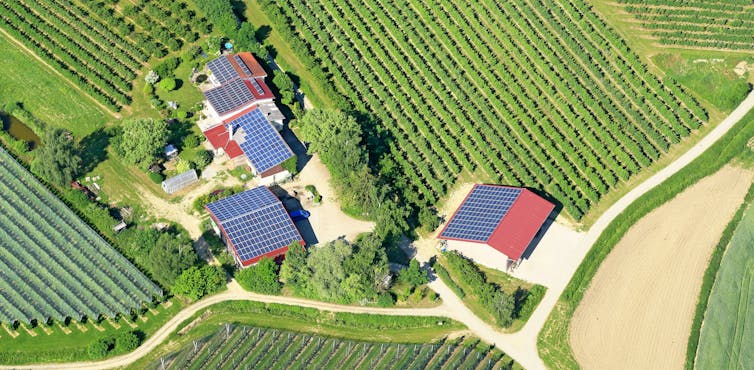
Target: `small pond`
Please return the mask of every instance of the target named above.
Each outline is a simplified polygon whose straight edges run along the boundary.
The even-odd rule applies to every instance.
[[[7,132],[14,138],[18,140],[22,140],[30,143],[29,145],[30,149],[33,149],[40,145],[41,142],[39,137],[34,132],[34,131],[15,117],[0,111],[0,120],[2,120],[2,129]]]

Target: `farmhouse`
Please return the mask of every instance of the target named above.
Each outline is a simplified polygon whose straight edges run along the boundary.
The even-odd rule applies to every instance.
[[[204,134],[213,147],[217,156],[226,155],[238,165],[247,164],[254,174],[260,176],[260,183],[267,185],[285,180],[292,175],[282,167],[281,163],[293,157],[293,153],[278,131],[273,127],[259,108],[255,108],[228,122],[204,131]]]
[[[211,61],[206,65],[210,72],[209,81],[214,87],[203,92],[209,106],[208,112],[211,117],[220,121],[225,121],[243,111],[247,111],[251,108],[257,107],[262,109],[268,119],[282,128],[284,117],[274,102],[274,95],[265,82],[267,74],[251,53],[247,52],[225,55]]]
[[[519,264],[524,253],[542,228],[554,208],[554,205],[527,189],[494,185],[486,185],[476,184],[437,237],[446,241],[448,248],[455,249],[471,258],[477,259],[486,258],[481,256],[489,256],[489,251],[494,250],[493,256],[501,254],[507,258],[509,268],[515,267]]]
[[[239,266],[246,267],[258,262],[262,257],[274,258],[284,254],[292,242],[304,243],[303,239],[280,200],[266,187],[260,186],[206,205],[212,220],[215,231],[225,243]]]

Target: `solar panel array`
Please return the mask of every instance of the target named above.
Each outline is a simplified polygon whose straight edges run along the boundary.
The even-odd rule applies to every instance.
[[[286,143],[277,131],[267,119],[260,109],[254,109],[254,110],[230,122],[234,129],[240,128],[245,132],[245,138],[239,144],[244,153],[247,157],[258,173],[262,173],[292,157],[293,153]]]
[[[237,79],[219,87],[204,92],[205,96],[214,109],[221,115],[232,111],[256,99],[243,79]]]
[[[250,80],[252,85],[256,90],[259,96],[260,95],[264,95],[265,91],[263,90],[261,86],[256,79],[251,79],[253,80]]]
[[[234,55],[233,57],[235,61],[247,77],[253,77],[252,73],[248,67],[243,61],[240,57],[239,55]]]
[[[523,189],[483,185],[477,185],[457,211],[439,237],[473,241],[486,242],[502,219],[507,213],[520,194]]]
[[[235,79],[239,77],[237,72],[229,61],[226,56],[222,56],[209,62],[207,66],[212,73],[216,78],[221,85],[231,80]]]
[[[206,205],[219,221],[227,236],[234,247],[240,260],[246,261],[281,248],[301,239],[300,234],[291,220],[282,204],[267,188],[261,186]]]

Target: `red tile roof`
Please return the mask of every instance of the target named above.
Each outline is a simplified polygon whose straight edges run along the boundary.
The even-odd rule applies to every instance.
[[[263,78],[267,76],[267,74],[261,65],[256,59],[250,52],[242,52],[237,54],[246,65],[249,69],[254,77],[261,77]],[[229,58],[235,69],[235,64],[231,56]]]
[[[215,149],[223,149],[231,160],[244,154],[237,142],[230,140],[228,131],[225,125],[219,125],[203,132],[205,136]]]

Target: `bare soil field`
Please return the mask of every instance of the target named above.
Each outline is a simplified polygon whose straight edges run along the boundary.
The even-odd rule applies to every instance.
[[[705,268],[712,251],[727,224],[741,203],[754,177],[753,172],[727,165],[717,173],[702,180],[646,216],[631,228],[601,265],[576,312],[571,323],[570,342],[577,360],[584,369],[683,369],[686,348],[696,302]]]

